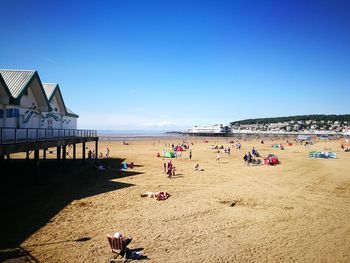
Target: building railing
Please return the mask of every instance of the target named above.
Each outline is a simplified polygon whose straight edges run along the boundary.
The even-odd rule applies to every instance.
[[[45,141],[58,139],[71,138],[87,138],[97,137],[97,130],[89,130],[67,129],[46,129],[24,128],[0,128],[0,145],[5,144],[21,143],[26,142]]]

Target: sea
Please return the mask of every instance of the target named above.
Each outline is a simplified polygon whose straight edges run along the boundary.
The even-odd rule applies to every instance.
[[[133,130],[122,130],[124,131],[116,130],[98,130],[97,133],[98,136],[100,141],[122,141],[141,140],[145,140],[161,138],[182,138],[182,134],[178,132],[160,131],[155,131]]]

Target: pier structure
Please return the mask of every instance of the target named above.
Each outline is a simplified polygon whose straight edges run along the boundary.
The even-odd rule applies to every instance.
[[[46,160],[49,148],[56,147],[56,159],[58,164],[64,164],[68,154],[67,151],[67,147],[71,146],[73,151],[71,159],[75,160],[78,159],[77,152],[77,147],[82,147],[81,156],[82,163],[85,163],[86,157],[86,142],[95,142],[95,157],[97,160],[98,146],[98,138],[96,130],[63,129],[46,129],[24,128],[0,128],[0,167],[2,167],[11,160],[11,154],[22,153],[26,153],[25,158],[29,160],[30,153],[34,151],[34,168],[37,172],[41,160]],[[42,153],[42,159],[40,159],[40,150]]]

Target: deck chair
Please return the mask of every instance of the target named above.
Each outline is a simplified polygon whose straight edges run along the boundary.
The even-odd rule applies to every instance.
[[[111,251],[109,259],[109,262],[126,262],[127,260],[127,248],[124,241],[124,238],[117,238],[107,234],[107,238],[110,245]]]

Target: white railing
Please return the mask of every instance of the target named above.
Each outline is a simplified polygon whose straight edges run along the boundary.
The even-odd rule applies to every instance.
[[[19,143],[28,142],[41,141],[45,141],[64,138],[76,138],[97,137],[97,130],[88,130],[66,129],[49,129],[15,128],[0,128],[0,145],[5,144]]]

